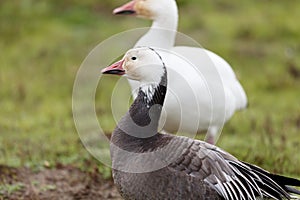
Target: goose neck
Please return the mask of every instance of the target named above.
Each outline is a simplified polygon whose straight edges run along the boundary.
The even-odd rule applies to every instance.
[[[158,85],[154,83],[142,85],[139,90],[137,98],[134,101],[126,115],[122,118],[118,124],[118,128],[122,130],[122,134],[128,135],[138,139],[149,138],[156,135],[158,131],[158,126],[161,113],[166,93],[167,89],[166,88],[166,72]]]
[[[137,42],[136,46],[148,46],[161,48],[168,49],[174,46],[177,32],[178,19],[177,12],[175,16],[175,14],[171,15],[166,15],[155,18],[149,31]]]

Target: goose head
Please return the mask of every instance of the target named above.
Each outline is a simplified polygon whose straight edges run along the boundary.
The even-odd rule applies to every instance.
[[[122,60],[119,61],[102,70],[103,75],[104,74],[125,75],[129,79],[138,81],[142,83],[149,84],[153,84],[153,83],[157,84],[161,83],[162,79],[166,72],[165,65],[161,57],[154,49],[147,47],[139,47],[141,48],[136,48],[128,51],[125,55]]]
[[[175,12],[177,15],[177,8],[176,1],[174,0],[133,0],[125,4],[115,9],[114,8],[113,14],[120,15],[135,15],[139,17],[154,20],[170,15],[173,15]]]

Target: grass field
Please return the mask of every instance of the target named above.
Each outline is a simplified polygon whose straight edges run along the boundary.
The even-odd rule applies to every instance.
[[[85,57],[98,43],[115,34],[133,28],[149,26],[151,22],[131,17],[118,17],[111,14],[112,9],[126,1],[93,0],[83,1],[75,0],[57,1],[12,0],[10,1],[0,1],[0,106],[0,164],[18,167],[27,166],[37,170],[59,164],[70,164],[87,171],[91,166],[99,166],[100,171],[108,175],[108,171],[90,156],[81,144],[74,125],[72,114],[72,89],[76,73]],[[300,178],[300,27],[298,21],[300,17],[300,1],[292,0],[284,2],[280,0],[268,1],[254,0],[250,1],[224,0],[202,1],[197,0],[179,1],[180,11],[179,31],[189,35],[206,48],[218,53],[231,64],[249,96],[249,109],[235,115],[225,126],[218,145],[243,160],[257,164],[273,172]],[[110,103],[111,87],[97,89],[96,108],[99,113],[99,121],[104,123],[105,132],[111,132],[115,125],[111,114]],[[108,83],[117,82],[117,77],[109,77],[104,80]]]

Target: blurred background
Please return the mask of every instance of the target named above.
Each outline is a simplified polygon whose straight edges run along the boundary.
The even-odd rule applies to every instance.
[[[129,29],[150,26],[151,22],[133,17],[115,16],[111,14],[114,8],[128,2],[124,0],[63,0],[1,0],[0,6],[0,164],[16,167],[27,167],[37,170],[54,167],[58,164],[75,166],[85,171],[95,167],[107,177],[111,176],[109,170],[91,157],[81,144],[74,125],[72,114],[72,90],[77,71],[85,57],[97,44],[113,35]],[[279,0],[200,0],[178,1],[180,15],[179,31],[193,38],[206,48],[220,55],[231,64],[247,93],[249,100],[249,109],[237,113],[225,126],[218,145],[242,160],[256,164],[270,171],[300,178],[300,35],[300,0],[283,1]],[[114,129],[115,125],[110,108],[110,98],[112,86],[98,88],[96,100],[97,113],[106,133],[110,133]],[[119,77],[105,77],[107,82],[116,82]]]

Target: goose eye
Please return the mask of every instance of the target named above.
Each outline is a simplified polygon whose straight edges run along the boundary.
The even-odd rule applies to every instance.
[[[131,57],[131,60],[136,60],[138,58],[136,57]]]

